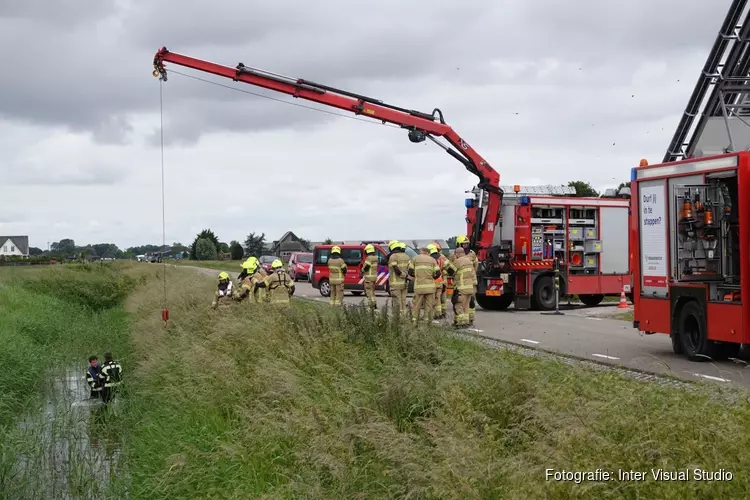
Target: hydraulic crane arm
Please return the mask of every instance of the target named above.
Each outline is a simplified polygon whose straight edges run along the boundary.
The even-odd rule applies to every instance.
[[[479,187],[490,192],[501,193],[499,186],[499,174],[465,141],[445,122],[441,111],[437,108],[430,114],[386,104],[379,100],[302,79],[295,79],[238,64],[236,68],[229,67],[170,52],[164,47],[157,52],[154,58],[154,76],[166,81],[168,75],[163,63],[167,62],[209,73],[278,92],[369,117],[387,123],[396,124],[408,130],[410,141],[417,143],[422,142],[427,138],[431,139],[464,165],[468,171],[480,178]],[[444,137],[453,147],[449,147],[435,140],[434,137]]]

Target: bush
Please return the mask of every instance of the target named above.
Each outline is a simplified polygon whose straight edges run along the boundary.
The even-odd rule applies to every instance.
[[[200,238],[196,243],[196,254],[197,260],[217,260],[217,250],[214,244],[209,239],[205,238]]]
[[[244,254],[244,250],[242,246],[237,242],[235,242],[231,245],[230,250],[232,260],[240,260],[243,258]]]

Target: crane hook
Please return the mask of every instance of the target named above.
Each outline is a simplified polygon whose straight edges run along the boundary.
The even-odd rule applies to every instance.
[[[158,69],[154,69],[152,73],[153,77],[159,77],[160,75],[160,73]]]

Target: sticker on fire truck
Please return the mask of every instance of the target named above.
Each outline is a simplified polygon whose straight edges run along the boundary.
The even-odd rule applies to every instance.
[[[666,287],[667,270],[666,265],[667,251],[666,228],[666,199],[663,181],[656,181],[659,183],[652,185],[643,185],[639,186],[640,200],[641,264],[643,279],[643,286],[656,287]]]

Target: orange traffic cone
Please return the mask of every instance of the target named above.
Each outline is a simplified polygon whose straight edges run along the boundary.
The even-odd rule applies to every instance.
[[[626,297],[624,289],[621,292],[619,303],[617,307],[618,308],[629,308]]]

